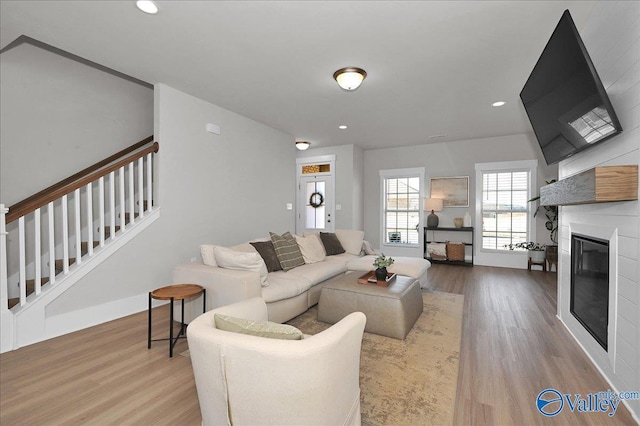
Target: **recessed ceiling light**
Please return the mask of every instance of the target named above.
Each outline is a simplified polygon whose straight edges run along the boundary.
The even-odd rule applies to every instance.
[[[158,12],[158,8],[154,1],[146,0],[139,0],[136,2],[136,6],[142,11],[148,14],[155,14]]]
[[[502,101],[497,101],[492,104],[492,106],[497,107],[498,107],[502,106],[506,104],[506,102]]]
[[[347,128],[347,126],[345,125],[339,125],[338,128],[342,130],[348,129]]]

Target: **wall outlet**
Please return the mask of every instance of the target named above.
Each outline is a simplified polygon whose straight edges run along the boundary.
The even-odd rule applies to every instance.
[[[292,210],[293,208],[293,207],[292,203],[287,203],[286,205],[286,209],[288,210]]]

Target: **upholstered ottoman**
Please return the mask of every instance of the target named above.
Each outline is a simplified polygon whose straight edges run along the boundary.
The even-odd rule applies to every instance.
[[[421,258],[403,257],[393,256],[395,263],[388,268],[388,272],[400,275],[412,277],[418,280],[420,283],[421,288],[427,288],[428,286],[427,272],[431,265],[431,264],[428,260]],[[361,275],[365,272],[372,270],[374,261],[377,256],[375,255],[365,255],[367,256],[358,257],[348,262],[347,269],[351,271],[362,271]]]
[[[321,291],[318,307],[318,321],[335,324],[351,312],[363,312],[367,318],[365,329],[368,332],[398,339],[404,339],[423,311],[423,302],[419,282],[413,278],[399,275],[386,287],[358,283],[357,279],[362,274],[358,272],[349,272],[333,278],[324,285]]]

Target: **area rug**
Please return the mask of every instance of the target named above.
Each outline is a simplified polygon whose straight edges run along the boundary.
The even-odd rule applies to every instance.
[[[424,311],[404,341],[364,332],[362,345],[360,376],[362,424],[369,425],[452,425],[457,382],[464,296],[439,292],[423,292]],[[315,334],[331,326],[317,321],[317,306],[288,322],[308,334]]]
[[[457,382],[464,296],[455,294],[423,291],[424,311],[404,341],[364,332],[362,345],[360,376],[362,425],[452,425]],[[288,322],[308,334],[316,334],[328,328],[329,324],[317,322],[317,306]],[[191,357],[187,349],[179,355]]]

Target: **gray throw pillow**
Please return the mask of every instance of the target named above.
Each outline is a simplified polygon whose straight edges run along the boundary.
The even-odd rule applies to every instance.
[[[283,270],[286,271],[305,264],[305,262],[301,252],[293,236],[288,232],[287,232],[281,236],[270,231],[270,236],[277,255],[278,259]]]
[[[217,313],[213,315],[216,329],[232,332],[262,337],[286,340],[301,340],[305,337],[302,332],[293,326],[266,321],[257,321],[238,318]]]
[[[276,253],[273,243],[270,241],[262,241],[258,242],[252,242],[250,243],[258,252],[263,259],[266,265],[268,272],[272,272],[277,271],[282,269],[281,265]]]
[[[340,254],[345,253],[345,251],[335,233],[330,233],[320,232],[320,237],[325,249],[327,256]]]

